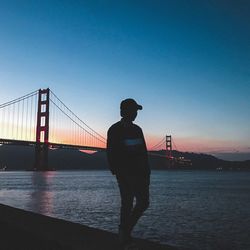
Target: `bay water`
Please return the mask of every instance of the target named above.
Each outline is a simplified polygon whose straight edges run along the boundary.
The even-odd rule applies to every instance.
[[[169,170],[167,171],[152,171],[150,190],[150,206],[134,229],[134,236],[176,246],[180,249],[207,250],[250,250],[250,172],[238,171],[208,171],[186,170]],[[117,232],[119,221],[120,200],[119,191],[115,177],[108,171],[62,171],[40,172],[15,171],[11,172],[6,171],[0,172],[0,203],[58,218],[64,219],[97,228]]]

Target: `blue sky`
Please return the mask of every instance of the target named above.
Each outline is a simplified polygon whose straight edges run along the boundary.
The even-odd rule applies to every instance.
[[[4,102],[37,89],[49,87],[75,112],[92,127],[104,134],[110,125],[119,119],[119,104],[122,99],[133,96],[145,108],[139,114],[137,122],[144,130],[148,143],[155,143],[167,134],[172,134],[179,149],[206,152],[250,152],[250,36],[250,3],[246,1],[137,1],[0,1],[0,103]]]

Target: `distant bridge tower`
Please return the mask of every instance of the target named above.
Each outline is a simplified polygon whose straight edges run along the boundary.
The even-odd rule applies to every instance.
[[[48,170],[48,158],[49,136],[49,105],[50,89],[48,88],[46,89],[39,89],[38,98],[37,120],[36,133],[36,139],[35,156],[35,160],[34,169],[39,170]]]
[[[172,139],[171,135],[166,135],[166,157],[170,159],[172,158]]]

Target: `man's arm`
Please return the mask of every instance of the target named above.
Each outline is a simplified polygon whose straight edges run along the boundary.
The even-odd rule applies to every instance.
[[[146,164],[146,167],[150,175],[151,172],[148,158],[148,153],[146,143],[142,129],[140,127],[141,138],[142,136],[144,147],[145,152],[144,150],[144,156]]]
[[[118,162],[117,161],[117,153],[118,146],[117,137],[115,136],[115,132],[113,128],[112,127],[108,130],[107,141],[107,157],[109,165],[110,171],[111,169],[112,174],[116,174],[116,170]]]

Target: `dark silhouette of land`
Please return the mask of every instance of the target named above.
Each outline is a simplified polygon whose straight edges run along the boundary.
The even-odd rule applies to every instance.
[[[75,223],[70,222],[30,212],[15,208],[0,204],[0,233],[1,237],[0,246],[0,250],[19,250],[23,249],[28,250],[104,250],[119,250],[120,248],[117,235],[103,230],[96,229]],[[136,243],[144,250],[174,250],[176,248],[151,242],[146,240],[139,239],[135,239]]]
[[[69,150],[62,149],[58,150],[49,150],[49,165],[57,170],[75,170],[103,170],[108,169],[108,165],[106,156],[106,152],[97,152],[93,154],[89,154],[75,150]],[[227,161],[219,159],[211,155],[186,152],[180,152],[173,150],[173,157],[183,156],[192,161],[192,166],[188,167],[183,167],[180,169],[197,169],[201,170],[206,169],[216,169],[221,168],[226,170],[230,169],[250,170],[250,160],[244,161]],[[34,148],[29,146],[24,146],[2,145],[0,148],[0,168],[7,166],[7,170],[23,170],[32,169],[34,162]],[[149,161],[152,170],[156,169],[161,170],[167,169],[166,160],[164,157],[153,156],[149,155]],[[163,150],[156,153],[165,156],[165,151]]]

